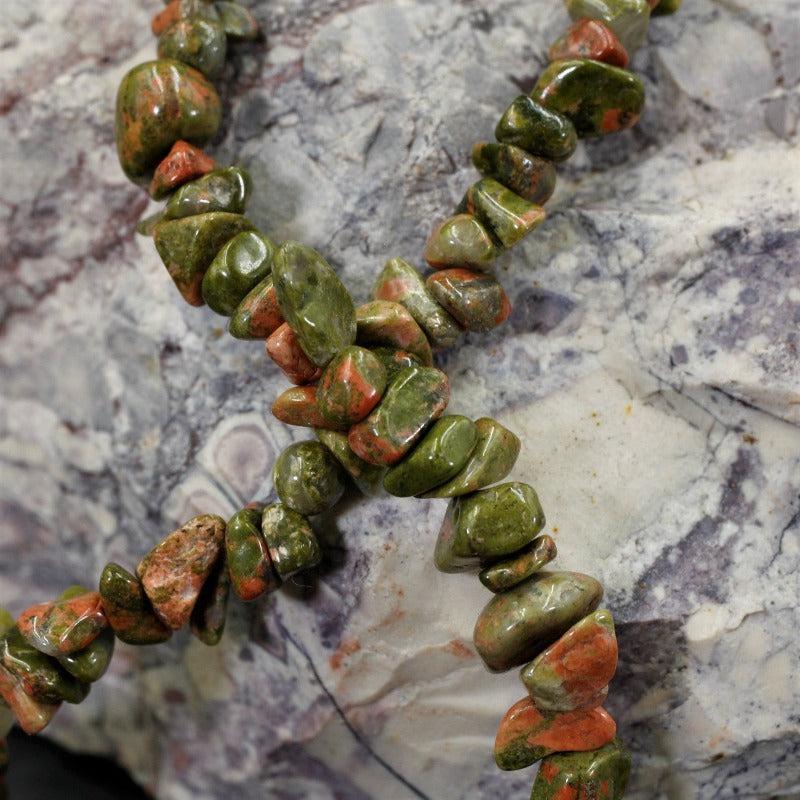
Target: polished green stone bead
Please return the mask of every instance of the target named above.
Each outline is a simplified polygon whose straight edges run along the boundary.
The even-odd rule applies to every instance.
[[[309,522],[303,515],[280,503],[275,503],[264,507],[262,519],[262,533],[267,543],[272,562],[279,575],[284,580],[300,571],[310,569],[318,565],[323,557],[319,543]]]
[[[0,608],[0,636],[4,635],[9,630],[14,627],[15,623],[14,617],[4,608]]]
[[[502,484],[451,500],[437,540],[434,559],[437,568],[444,572],[456,572],[475,568],[485,561],[491,561],[516,552],[532,542],[544,525],[545,519],[535,490],[527,484],[516,482]]]
[[[257,21],[250,11],[237,3],[219,0],[213,4],[219,15],[220,20],[226,34],[234,39],[251,40],[257,37],[259,30],[259,26]]]
[[[115,640],[114,631],[110,628],[106,628],[89,646],[73,654],[58,657],[59,664],[69,673],[83,683],[89,683],[97,681],[105,674],[114,652]]]
[[[230,574],[227,567],[226,551],[223,549],[211,573],[204,583],[191,614],[190,621],[190,628],[193,635],[199,640],[208,646],[214,646],[218,644],[224,632],[231,583]]]
[[[518,437],[494,419],[488,418],[481,418],[476,421],[477,443],[473,452],[463,469],[452,480],[421,496],[428,498],[438,498],[453,497],[468,494],[505,478],[514,466],[520,451],[521,443]]]
[[[682,4],[682,0],[661,0],[657,4],[651,11],[651,16],[662,16],[676,13],[680,8]]]
[[[62,701],[70,703],[81,703],[89,693],[89,686],[77,679],[62,668],[56,660],[40,652],[28,643],[17,628],[13,626],[0,640],[0,664],[22,681],[26,692],[37,700],[46,703],[56,703]]]
[[[317,386],[316,396],[318,409],[324,419],[335,427],[346,428],[366,417],[383,396],[387,383],[386,371],[381,361],[370,350],[357,346],[348,346],[338,353],[324,369]]]
[[[102,601],[103,610],[117,638],[124,642],[135,645],[145,645],[161,643],[169,639],[172,632],[157,618],[138,578],[120,566],[112,562],[106,565],[102,571],[99,583],[99,591]]]
[[[203,304],[201,287],[205,273],[220,249],[238,233],[254,229],[252,223],[242,215],[223,212],[214,212],[180,219],[162,221],[155,226],[154,237],[156,248],[176,286],[186,301],[192,305],[198,306]]]
[[[184,184],[173,193],[166,205],[164,215],[165,219],[178,219],[195,215],[218,211],[223,211],[238,214],[244,213],[247,199],[251,190],[251,179],[248,172],[238,166],[212,171],[196,179]]]
[[[391,383],[401,371],[409,367],[421,366],[422,362],[417,356],[407,351],[390,347],[373,347],[369,349],[381,362],[385,367],[387,378],[387,385]]]
[[[544,107],[528,96],[522,95],[515,99],[503,115],[496,126],[495,135],[498,142],[516,146],[535,156],[559,162],[568,159],[577,148],[577,133],[571,121],[562,114]]]
[[[523,551],[510,558],[497,562],[479,572],[479,578],[482,584],[493,592],[498,593],[506,590],[524,581],[539,571],[556,557],[557,552],[554,540],[549,535],[544,535],[537,538]]]
[[[201,288],[203,299],[210,308],[217,313],[230,317],[252,289],[268,276],[272,268],[272,261],[276,247],[268,237],[256,231],[246,231],[238,234],[224,245],[217,254],[203,277]]]
[[[500,253],[493,240],[483,225],[471,214],[458,214],[440,223],[432,232],[426,245],[424,256],[430,266],[436,269],[449,266],[466,267],[482,270],[488,269],[491,263]]]
[[[235,594],[242,600],[246,602],[252,601],[266,592],[272,592],[280,587],[281,581],[271,562],[266,542],[261,531],[261,510],[256,508],[245,508],[233,515],[227,523],[225,540],[227,567]]]
[[[619,739],[615,739],[600,749],[582,752],[559,753],[547,757],[541,762],[531,794],[531,800],[561,800],[565,798],[608,800],[622,800],[628,783],[632,761],[630,754]]]
[[[227,38],[222,24],[196,15],[175,22],[160,35],[158,43],[158,58],[163,59],[173,59],[193,67],[212,80],[221,74],[224,67],[227,47]]]
[[[312,362],[323,368],[336,353],[354,342],[356,337],[356,325],[355,310],[351,297],[335,272],[317,252],[310,248],[294,242],[286,242],[278,250],[273,261],[273,279],[279,305],[284,318],[296,336],[301,348]]]
[[[484,332],[492,330],[507,319],[511,311],[511,305],[500,283],[493,276],[460,268],[452,268],[435,272],[428,278],[427,285],[436,299],[466,330]]]
[[[234,311],[229,323],[229,333],[236,338],[243,339],[266,339],[285,322],[279,307],[271,274],[254,287],[242,300]]]
[[[141,64],[128,71],[118,89],[116,108],[116,141],[120,163],[127,176],[134,181],[147,184],[154,169],[179,139],[201,147],[216,135],[221,121],[221,102],[212,84],[198,71],[178,61],[163,59]]]
[[[474,641],[477,651],[491,671],[500,672],[525,664],[533,659],[543,650],[563,635],[569,628],[598,607],[603,595],[602,585],[591,576],[570,572],[542,572],[506,591],[494,596],[481,612],[474,629]]]
[[[435,422],[412,452],[398,464],[390,469],[384,479],[384,487],[390,494],[401,497],[407,497],[417,495],[429,490],[453,477],[465,464],[475,445],[477,436],[474,422],[466,417],[458,415],[449,415],[441,418]]]
[[[382,345],[405,350],[412,353],[427,367],[434,361],[430,345],[424,332],[407,309],[399,303],[385,300],[373,300],[356,308],[357,332],[357,340],[361,345]]]
[[[292,444],[283,451],[275,462],[273,476],[276,491],[282,503],[299,514],[310,515],[322,513],[336,504],[343,494],[345,486],[344,477],[341,467],[328,448],[316,441],[306,441]]]
[[[556,185],[556,173],[554,163],[547,159],[532,155],[521,148],[511,144],[481,142],[474,145],[472,152],[472,161],[477,170],[486,177],[494,179],[510,190],[531,203],[542,205],[552,196]]]
[[[457,323],[439,304],[428,289],[423,278],[412,265],[400,258],[393,258],[386,263],[376,282],[373,294],[374,299],[397,302],[405,307],[423,331],[434,348],[449,348],[456,344],[462,333]]]
[[[328,448],[362,493],[367,496],[376,496],[382,492],[383,478],[386,472],[385,468],[368,463],[355,454],[349,446],[347,434],[337,431],[322,429],[314,429],[318,439]]]
[[[349,445],[359,457],[375,465],[391,466],[399,462],[420,438],[428,425],[442,415],[449,400],[449,382],[445,373],[432,367],[407,368],[399,373],[387,390],[381,402],[366,419],[351,428],[348,437]]]
[[[532,93],[532,97],[546,107],[569,117],[580,137],[595,137],[629,128],[637,122],[644,107],[645,93],[641,80],[631,72],[600,62],[583,58],[553,62],[541,75]]]
[[[468,189],[458,209],[459,213],[470,213],[481,222],[492,237],[504,248],[512,247],[544,221],[545,215],[544,209],[540,206],[530,203],[492,178],[482,178]]]
[[[648,0],[564,0],[568,13],[573,20],[584,19],[597,19],[607,25],[617,36],[630,55],[644,43],[649,23],[650,7]]]

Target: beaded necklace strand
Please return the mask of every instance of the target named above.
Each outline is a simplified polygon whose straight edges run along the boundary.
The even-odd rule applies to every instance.
[[[602,706],[618,661],[612,613],[600,607],[604,588],[592,577],[574,572],[542,571],[556,556],[556,542],[542,531],[546,520],[534,488],[522,482],[503,482],[520,454],[520,439],[494,419],[444,415],[449,399],[448,376],[434,366],[433,352],[455,346],[463,331],[486,332],[506,321],[512,309],[501,284],[489,273],[491,262],[541,224],[556,181],[555,164],[571,157],[579,139],[600,136],[634,126],[644,108],[644,85],[627,67],[630,53],[643,44],[650,16],[676,12],[681,0],[564,0],[574,24],[549,49],[550,62],[529,95],[517,96],[496,125],[496,142],[475,144],[471,158],[482,177],[467,190],[455,214],[434,227],[423,256],[433,271],[426,279],[406,260],[391,258],[378,276],[371,301],[357,308],[335,272],[320,254],[296,241],[277,245],[243,216],[251,188],[249,174],[238,166],[222,168],[200,148],[218,134],[222,103],[211,81],[222,73],[229,41],[258,38],[259,25],[247,9],[232,2],[173,0],[151,22],[158,41],[158,60],[137,65],[123,79],[117,95],[116,134],[120,163],[126,175],[166,206],[138,228],[151,237],[176,287],[186,301],[230,318],[228,332],[238,339],[265,340],[266,352],[294,385],[273,401],[272,414],[285,423],[313,428],[317,439],[290,444],[277,458],[272,476],[279,502],[249,504],[226,521],[211,513],[194,517],[154,546],[132,573],[114,562],[104,566],[97,591],[71,586],[57,600],[32,606],[15,619],[0,608],[0,800],[5,799],[6,735],[14,720],[30,735],[43,731],[63,702],[80,703],[109,666],[116,639],[135,646],[161,643],[186,624],[205,645],[216,645],[222,636],[230,590],[246,603],[277,589],[290,577],[319,565],[323,554],[309,518],[331,509],[343,495],[349,478],[363,494],[450,499],[434,552],[435,566],[444,573],[473,571],[494,595],[480,614],[474,630],[474,646],[490,672],[519,668],[527,695],[505,712],[497,732],[493,757],[503,771],[539,764],[531,800],[620,800],[628,782],[632,758],[616,736],[616,723]]]

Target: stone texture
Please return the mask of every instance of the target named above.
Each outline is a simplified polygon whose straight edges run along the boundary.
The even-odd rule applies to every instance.
[[[800,417],[797,324],[800,32],[796,0],[728,4],[694,0],[673,16],[654,19],[633,64],[646,83],[647,102],[639,127],[585,144],[563,165],[544,225],[495,264],[515,311],[505,325],[439,357],[452,382],[452,413],[495,417],[526,442],[511,477],[535,484],[559,548],[558,567],[592,573],[603,581],[619,638],[620,664],[608,704],[634,757],[629,800],[699,797],[758,800],[800,792],[800,729],[790,710],[796,707]],[[38,598],[56,597],[68,581],[93,585],[107,560],[131,566],[166,531],[202,510],[229,517],[251,499],[270,497],[269,470],[283,446],[306,435],[264,417],[286,382],[259,345],[220,335],[225,320],[182,303],[149,240],[132,232],[148,200],[118,172],[111,134],[113,100],[121,74],[156,51],[148,23],[159,1],[10,4],[0,22],[1,265],[0,274],[0,603],[18,614]],[[533,772],[498,773],[490,748],[500,715],[523,694],[517,673],[488,677],[468,644],[477,611],[490,595],[473,576],[437,576],[430,555],[445,503],[355,496],[318,530],[326,561],[318,577],[246,607],[232,600],[224,641],[213,650],[184,635],[151,649],[122,647],[84,705],[62,709],[47,732],[73,748],[113,754],[163,800],[272,797],[419,798],[412,789],[439,800],[527,797]],[[359,302],[367,300],[385,259],[397,256],[419,266],[426,237],[477,177],[468,157],[516,95],[531,88],[550,45],[570,24],[561,2],[410,3],[254,0],[249,6],[267,32],[267,43],[230,45],[230,71],[219,85],[226,104],[224,134],[210,152],[221,165],[242,164],[255,178],[248,215],[270,238],[301,240],[324,252]]]

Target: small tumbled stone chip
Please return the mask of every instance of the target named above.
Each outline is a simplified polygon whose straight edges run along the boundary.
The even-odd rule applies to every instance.
[[[494,746],[494,757],[499,768],[503,770],[515,770],[527,767],[546,756],[558,752],[580,752],[594,750],[612,742],[616,734],[616,725],[612,717],[601,707],[557,714],[543,714],[528,696],[513,705],[505,714],[499,725]]]
[[[513,192],[530,202],[539,205],[544,204],[552,195],[556,185],[556,171],[552,161],[529,153],[521,148],[511,144],[482,142],[474,144],[472,152],[472,161],[477,170],[487,177],[494,179]]]
[[[452,268],[438,271],[429,276],[427,284],[435,299],[468,331],[486,332],[503,323],[511,313],[511,305],[502,287],[496,279],[489,275],[460,268]]]
[[[384,487],[388,493],[402,498],[420,494],[448,480],[460,471],[469,457],[475,445],[477,437],[474,422],[466,417],[458,415],[449,415],[441,418],[434,423],[411,453],[398,464],[390,469],[384,479]]]
[[[647,33],[650,15],[650,6],[647,0],[565,0],[568,13],[573,20],[591,19],[602,21],[613,31],[629,54],[642,46]]]
[[[141,560],[137,568],[137,574],[157,616],[171,629],[179,629],[188,623],[201,589],[218,559],[225,538],[225,521],[217,515],[200,515],[191,519],[180,528],[170,533]]]
[[[471,493],[490,485],[505,478],[514,466],[520,451],[521,443],[517,436],[494,419],[488,418],[480,418],[475,422],[477,434],[477,443],[469,459],[461,471],[450,481],[421,496],[428,498],[437,498],[454,497]]]
[[[461,331],[457,323],[439,304],[427,288],[425,281],[416,269],[407,262],[399,258],[393,258],[386,263],[376,282],[373,294],[374,299],[396,302],[405,307],[423,331],[434,349],[452,347],[460,339]]]
[[[401,460],[421,436],[428,426],[442,415],[449,401],[449,382],[444,372],[430,367],[411,368],[401,371],[388,388],[381,402],[366,419],[351,428],[348,437],[351,448],[359,457],[375,465],[392,466]]]
[[[244,298],[235,309],[229,323],[228,332],[237,339],[267,339],[284,321],[277,300],[271,274],[254,287]]]
[[[218,78],[224,67],[227,48],[227,39],[223,26],[218,22],[198,16],[193,16],[178,20],[164,30],[159,37],[157,54],[160,59],[174,59],[198,70],[209,79]]]
[[[522,95],[515,99],[503,115],[496,126],[495,135],[498,142],[517,146],[533,155],[559,162],[571,157],[577,146],[577,136],[575,128],[567,117],[543,106],[530,97]]]
[[[116,108],[116,141],[120,163],[127,176],[133,181],[147,184],[154,169],[168,153],[176,141],[183,140],[200,147],[216,135],[221,121],[221,101],[212,84],[198,71],[178,61],[163,59],[134,66],[123,78],[118,89]]]
[[[190,617],[190,630],[197,639],[209,646],[214,646],[218,644],[224,632],[231,581],[228,569],[225,549],[222,548],[219,556],[209,576],[203,585]]]
[[[356,309],[357,331],[357,342],[363,345],[380,345],[392,347],[410,352],[417,356],[424,365],[428,366],[432,364],[432,353],[427,337],[410,312],[400,303],[383,300],[376,300],[367,303]]]
[[[282,323],[267,339],[265,346],[266,353],[283,371],[292,383],[301,385],[317,381],[323,370],[310,360],[302,348],[295,332],[287,323]]]
[[[563,36],[553,43],[549,50],[549,60],[554,61],[579,58],[586,58],[610,64],[622,68],[627,68],[629,57],[627,51],[611,28],[599,20],[583,18],[576,21]]]
[[[298,512],[280,503],[275,503],[264,507],[262,518],[262,533],[266,541],[272,562],[279,575],[284,580],[300,571],[313,568],[320,563],[322,556],[321,548],[308,520]]]
[[[482,178],[468,189],[458,209],[459,213],[468,213],[476,217],[501,247],[510,249],[545,220],[545,210],[540,206],[529,202],[513,192],[492,178]]]
[[[418,357],[404,350],[390,347],[373,347],[369,349],[381,362],[384,366],[387,376],[387,385],[393,381],[401,371],[409,367],[422,366],[422,363]]]
[[[476,568],[483,562],[500,558],[516,552],[531,543],[544,525],[545,519],[536,491],[526,483],[508,482],[451,500],[437,540],[434,558],[436,567],[442,572],[456,572]]]
[[[207,305],[215,312],[227,316],[231,316],[251,290],[270,274],[275,247],[274,243],[258,231],[246,231],[238,234],[224,245],[215,257],[205,274],[201,286],[202,296]]]
[[[556,557],[557,551],[554,540],[549,535],[544,535],[537,538],[524,550],[510,558],[495,563],[479,572],[479,578],[482,584],[495,593],[504,591],[524,581],[539,571]]]
[[[247,199],[251,189],[251,178],[245,170],[239,167],[230,167],[223,169],[216,169],[183,185],[173,193],[166,205],[164,214],[166,219],[179,219],[200,214],[220,211],[238,214],[244,213]],[[271,244],[270,257],[275,246]]]
[[[356,319],[352,299],[336,273],[318,253],[309,247],[293,242],[286,242],[279,248],[273,259],[273,281],[279,305],[284,318],[295,334],[302,349],[310,360],[319,367],[323,367],[342,349],[353,343],[356,337]]]
[[[272,404],[272,413],[279,420],[290,425],[319,428],[338,427],[321,414],[318,405],[316,386],[296,386],[283,391]]]
[[[580,137],[595,137],[629,128],[637,122],[643,109],[645,100],[644,87],[640,79],[632,73],[601,62],[583,59],[553,62],[541,75],[531,94],[537,101],[549,109],[562,113],[572,121]]]
[[[324,370],[317,387],[317,403],[323,418],[336,427],[345,428],[365,418],[380,400],[386,387],[386,371],[381,361],[368,350],[357,346],[351,346],[344,349],[331,360]]]
[[[598,749],[582,752],[560,753],[546,757],[540,765],[532,791],[531,800],[562,800],[566,798],[606,800],[622,800],[629,780],[632,760],[630,754],[618,738]]]
[[[301,515],[312,515],[322,513],[336,504],[343,494],[345,487],[345,479],[340,464],[322,443],[315,441],[306,441],[292,444],[283,451],[275,462],[273,477],[276,491],[282,503]]]
[[[67,655],[85,648],[100,634],[107,624],[98,593],[83,589],[76,595],[70,595],[51,602],[38,604],[27,609],[20,616],[17,623],[20,632],[31,645],[41,652],[51,656]]]
[[[503,593],[495,595],[482,611],[476,623],[473,643],[490,671],[501,672],[527,663],[564,634],[573,625],[599,606],[603,593],[602,585],[594,578],[580,573],[568,572],[541,572]]]
[[[362,493],[367,496],[379,495],[382,491],[383,478],[386,472],[386,468],[368,463],[355,454],[350,447],[347,435],[341,432],[325,429],[316,429],[315,432],[318,438],[332,453]]]
[[[271,562],[266,542],[261,532],[261,509],[245,508],[233,515],[228,522],[225,537],[227,567],[233,589],[238,598],[246,602],[254,600],[263,594],[275,591],[281,585],[281,581]]]
[[[34,698],[24,691],[22,679],[7,669],[0,662],[0,699],[9,707],[21,729],[30,736],[42,731],[50,722],[62,703],[47,703]],[[4,788],[0,782],[0,789]]]
[[[214,170],[216,166],[215,160],[202,150],[180,139],[172,147],[168,153],[156,168],[148,190],[153,199],[160,200],[182,185]]]
[[[547,712],[562,712],[589,708],[602,704],[607,693],[606,689],[616,670],[618,655],[618,649],[612,614],[608,610],[600,609],[587,616],[575,624],[559,639],[522,670],[521,678],[538,709]]]
[[[481,270],[487,270],[492,262],[500,253],[493,240],[483,225],[473,215],[461,213],[446,219],[433,230],[427,242],[424,253],[425,259],[430,266],[437,269],[450,266],[465,267]]]
[[[105,673],[109,665],[114,652],[115,642],[115,635],[113,629],[109,627],[102,631],[93,642],[84,649],[72,654],[57,657],[60,665],[69,673],[83,683],[92,683],[100,679]]]
[[[120,566],[112,562],[106,565],[101,574],[99,589],[104,612],[117,638],[124,642],[134,645],[145,645],[161,643],[169,639],[172,631],[158,619],[150,603],[138,578]]]
[[[225,212],[213,212],[174,220],[163,220],[154,227],[154,241],[158,252],[176,286],[186,301],[195,306],[203,306],[202,283],[206,271],[221,248],[239,233],[253,229],[252,223],[242,215]]]

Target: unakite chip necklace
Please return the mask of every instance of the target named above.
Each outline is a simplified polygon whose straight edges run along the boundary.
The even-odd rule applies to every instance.
[[[237,339],[264,340],[266,352],[294,385],[276,398],[271,410],[281,422],[312,428],[317,438],[289,445],[276,460],[273,478],[279,502],[247,505],[227,521],[211,513],[195,517],[157,543],[132,571],[112,562],[104,567],[97,589],[70,586],[58,599],[29,607],[16,619],[0,609],[0,798],[7,761],[5,737],[14,720],[29,734],[43,730],[63,702],[80,703],[109,666],[116,639],[134,646],[161,643],[186,624],[203,644],[216,645],[222,636],[230,590],[245,603],[276,590],[296,573],[317,567],[323,555],[310,518],[334,507],[351,481],[362,493],[449,499],[433,557],[441,572],[473,571],[493,595],[477,619],[473,645],[490,672],[519,668],[526,695],[506,712],[499,724],[493,754],[500,769],[517,770],[540,761],[531,800],[619,800],[625,791],[632,762],[603,703],[617,664],[617,644],[611,611],[602,608],[603,587],[594,578],[579,573],[544,570],[557,554],[536,491],[526,483],[504,482],[520,452],[520,439],[496,420],[445,414],[450,392],[447,375],[434,366],[434,352],[455,346],[464,331],[489,331],[512,313],[508,297],[490,271],[492,262],[545,220],[543,206],[555,190],[556,164],[572,156],[579,138],[601,136],[632,127],[644,109],[644,85],[627,67],[630,53],[643,43],[650,16],[676,12],[681,0],[564,0],[573,23],[549,50],[550,62],[529,94],[516,97],[496,125],[496,141],[475,143],[471,158],[482,177],[467,190],[454,215],[440,222],[430,235],[423,257],[434,271],[426,278],[401,257],[389,260],[377,278],[372,300],[358,308],[324,256],[297,242],[275,243],[243,215],[252,184],[244,168],[220,166],[201,148],[218,133],[222,105],[212,82],[222,71],[229,42],[258,37],[258,24],[248,10],[232,2],[173,0],[151,22],[158,41],[158,59],[134,67],[123,79],[117,95],[116,136],[120,164],[126,175],[165,203],[163,211],[140,224],[139,232],[149,235],[184,300],[230,318],[228,330]]]

